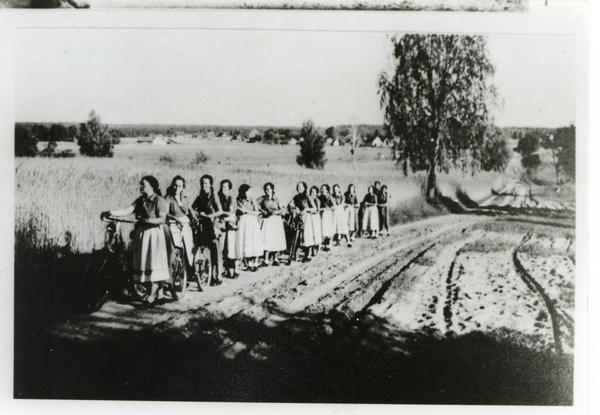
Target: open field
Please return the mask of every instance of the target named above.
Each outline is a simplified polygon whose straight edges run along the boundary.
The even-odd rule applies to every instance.
[[[294,402],[350,402],[436,404],[573,405],[573,375],[575,264],[575,230],[573,214],[566,214],[556,219],[511,213],[494,216],[453,215],[425,203],[421,194],[422,175],[404,177],[394,166],[387,149],[359,148],[358,169],[354,171],[349,147],[327,148],[328,162],[324,170],[307,170],[294,163],[299,147],[203,141],[199,144],[160,146],[118,145],[113,159],[16,159],[15,246],[15,398],[29,398]],[[292,197],[296,183],[355,185],[360,196],[375,179],[389,186],[394,226],[390,237],[356,240],[352,249],[342,245],[320,254],[308,264],[261,268],[258,273],[242,272],[241,278],[198,292],[193,284],[183,301],[161,300],[160,307],[139,311],[135,302],[109,301],[100,311],[87,316],[76,309],[80,277],[91,250],[102,245],[103,227],[99,217],[101,211],[129,204],[138,196],[138,182],[144,174],[155,174],[164,190],[177,173],[189,179],[187,193],[191,199],[198,193],[201,174],[233,180],[234,188],[245,182],[261,190],[264,183],[271,180],[284,204]],[[441,190],[463,189],[473,201],[485,199],[502,175],[489,172],[474,176],[454,172],[438,176]],[[573,185],[561,186],[561,192],[548,185],[534,187],[536,194],[573,202]],[[209,155],[206,165],[194,162],[198,150]],[[542,182],[550,180],[552,172],[546,166],[539,173]],[[60,143],[58,150],[74,144]]]

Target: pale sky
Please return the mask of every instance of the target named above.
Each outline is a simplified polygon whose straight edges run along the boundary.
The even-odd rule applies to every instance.
[[[309,117],[320,127],[350,123],[380,124],[384,121],[377,93],[378,74],[388,67],[389,41],[383,33],[243,30],[20,29],[16,48],[15,115],[17,122],[84,122],[91,108],[97,111],[104,123],[132,123],[300,126]],[[576,95],[575,38],[565,36],[494,36],[489,37],[489,52],[496,66],[494,82],[504,103],[502,110],[494,112],[498,126],[525,126],[558,127],[576,119]]]

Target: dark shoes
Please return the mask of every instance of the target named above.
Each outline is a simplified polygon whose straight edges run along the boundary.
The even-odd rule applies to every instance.
[[[307,263],[311,261],[311,258],[307,257],[306,257],[300,262],[305,263]]]
[[[216,281],[211,281],[210,285],[213,286],[218,286],[222,284],[222,280],[214,280]]]

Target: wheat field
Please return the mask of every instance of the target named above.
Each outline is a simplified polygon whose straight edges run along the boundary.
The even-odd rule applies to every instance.
[[[368,186],[377,180],[388,186],[392,223],[404,222],[439,213],[424,202],[421,195],[422,175],[404,177],[390,158],[390,150],[385,148],[361,148],[357,150],[357,170],[354,169],[352,156],[349,147],[326,148],[328,162],[323,170],[310,170],[298,166],[295,161],[300,147],[276,145],[214,142],[203,139],[199,144],[157,146],[134,144],[116,146],[114,159],[78,157],[69,159],[25,158],[15,160],[15,243],[16,249],[46,249],[68,245],[71,252],[86,253],[102,246],[104,225],[99,218],[101,211],[128,206],[139,196],[139,181],[143,175],[153,175],[159,180],[163,193],[175,175],[180,175],[187,179],[186,193],[191,203],[200,190],[199,179],[203,174],[211,174],[215,179],[216,187],[222,179],[231,179],[235,193],[241,184],[246,183],[253,186],[255,198],[263,194],[262,187],[267,182],[273,182],[280,202],[287,204],[294,195],[297,181],[305,181],[308,185],[339,184],[344,191],[350,183],[355,184],[359,198],[363,198]],[[201,151],[210,159],[205,163],[198,163],[195,156]],[[73,143],[60,143],[59,150],[71,147],[77,151]],[[126,225],[123,229],[124,236],[128,234]]]

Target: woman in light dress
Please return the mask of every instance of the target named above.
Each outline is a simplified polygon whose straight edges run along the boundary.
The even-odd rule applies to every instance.
[[[322,250],[326,252],[330,250],[330,243],[334,235],[333,214],[334,201],[330,193],[330,186],[326,184],[321,186],[321,193],[319,197],[321,205],[320,209],[321,211],[321,228],[324,248]]]
[[[348,219],[345,207],[345,200],[339,185],[335,184],[333,187],[333,196],[332,198],[334,202],[333,213],[334,237],[336,245],[340,245],[341,239],[345,239],[348,247],[352,246],[349,240]]]
[[[276,197],[273,183],[268,182],[263,187],[265,195],[260,198],[258,202],[259,209],[263,218],[261,231],[264,243],[264,264],[267,266],[271,264],[270,254],[272,253],[273,257],[272,264],[278,267],[279,263],[278,254],[285,250],[287,246],[282,216],[286,212],[282,208],[277,197]]]
[[[166,221],[169,205],[162,196],[157,178],[150,176],[144,176],[140,183],[140,191],[142,195],[127,208],[103,212],[102,216],[112,216],[117,217],[135,214],[137,221],[135,225],[133,241],[133,274],[136,281],[149,284],[150,288],[148,296],[144,300],[140,309],[154,307],[159,289],[163,282],[171,279],[169,260],[173,252],[172,240]]]
[[[364,210],[362,228],[363,232],[370,233],[370,237],[377,238],[379,230],[379,214],[377,205],[378,201],[374,186],[369,186],[368,191],[363,201]]]
[[[252,195],[252,189],[250,185],[246,184],[242,184],[239,189],[238,196],[236,200],[236,206],[238,218],[238,228],[236,232],[234,251],[230,253],[231,258],[240,259],[244,259],[249,270],[255,272],[258,266],[258,257],[264,255],[264,246],[263,239],[258,218],[260,214],[257,204]]]
[[[314,206],[314,211],[310,215],[314,241],[314,244],[311,249],[313,257],[317,255],[320,246],[323,241],[321,230],[320,204],[319,195],[319,189],[315,186],[311,187],[309,197]]]
[[[360,229],[358,221],[359,217],[358,213],[360,205],[357,198],[356,193],[355,186],[352,184],[350,184],[347,191],[344,196],[345,196],[346,212],[347,210],[349,236],[351,243],[354,239],[354,234]]]

